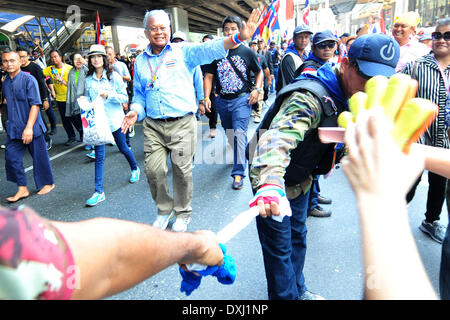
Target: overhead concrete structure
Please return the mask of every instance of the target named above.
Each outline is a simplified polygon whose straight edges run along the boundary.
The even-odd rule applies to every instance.
[[[77,0],[0,0],[0,12],[16,13],[55,18],[64,21],[79,18],[81,22],[94,22],[98,10],[102,24],[141,27],[144,15],[147,10],[158,9],[166,9],[171,14],[176,16],[171,19],[181,24],[180,29],[186,31],[183,21],[187,21],[189,32],[210,33],[215,34],[224,17],[230,15],[237,15],[244,19],[248,18],[252,9],[270,4],[271,0],[242,0],[238,1],[208,0],[171,0],[167,1],[157,0]]]

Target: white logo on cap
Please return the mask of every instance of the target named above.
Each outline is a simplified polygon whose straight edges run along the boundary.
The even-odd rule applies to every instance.
[[[391,42],[390,41],[389,45],[385,45],[381,48],[380,53],[381,57],[384,59],[389,61],[393,59],[395,55],[395,50],[393,47],[393,43]],[[390,57],[389,55],[390,53]]]

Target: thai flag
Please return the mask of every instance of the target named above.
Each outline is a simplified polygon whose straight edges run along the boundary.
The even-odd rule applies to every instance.
[[[105,45],[105,42],[102,35],[101,30],[102,29],[101,27],[99,15],[98,10],[97,12],[95,26],[96,35],[95,40],[95,44],[100,44]]]
[[[263,17],[262,21],[256,30],[252,38],[252,39],[259,38],[263,38],[266,43],[269,41],[271,34],[274,30],[280,29],[278,18],[278,12],[280,4],[280,0],[277,0],[272,2],[265,12],[263,13]]]
[[[309,19],[308,19],[310,11],[310,7],[309,0],[306,0],[305,5],[305,7],[303,11],[303,22],[307,25],[309,25]]]

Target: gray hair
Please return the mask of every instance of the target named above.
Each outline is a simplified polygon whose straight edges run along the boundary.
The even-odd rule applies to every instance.
[[[444,18],[442,18],[437,21],[435,30],[436,30],[440,27],[442,26],[446,26],[450,25],[450,18],[448,17]]]
[[[144,29],[147,29],[148,20],[152,17],[156,17],[162,20],[163,21],[162,24],[167,26],[170,27],[170,19],[169,15],[163,10],[157,9],[155,10],[147,11],[144,17],[143,24]]]

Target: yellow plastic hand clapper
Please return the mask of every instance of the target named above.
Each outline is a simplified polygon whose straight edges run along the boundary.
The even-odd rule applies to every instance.
[[[383,109],[387,118],[391,125],[391,132],[392,136],[395,141],[405,153],[409,152],[411,144],[418,141],[420,137],[432,123],[436,117],[439,110],[437,106],[429,100],[418,98],[414,98],[417,90],[417,81],[412,79],[408,75],[399,73],[394,75],[389,79],[383,76],[376,76],[368,80],[365,87],[365,92],[359,92],[353,95],[349,100],[349,106],[350,112],[346,111],[340,114],[338,118],[338,125],[346,129],[350,122],[355,122],[357,116],[360,111],[364,109],[369,109],[376,106],[381,106]]]

